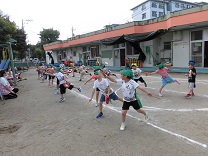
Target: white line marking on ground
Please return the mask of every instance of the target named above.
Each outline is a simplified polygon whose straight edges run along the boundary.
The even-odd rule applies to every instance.
[[[147,124],[155,128],[167,133],[177,137],[188,141],[194,144],[196,144],[205,148],[207,148],[207,145],[194,140],[189,138],[176,133],[170,131],[155,125],[151,123],[147,122],[146,124]],[[103,106],[108,108],[116,112],[121,113],[121,111],[120,111],[114,107],[110,106],[103,105]],[[71,90],[71,92],[72,92],[79,95],[80,96],[86,99],[90,99],[86,96],[81,94],[76,92],[76,91]],[[126,115],[132,118],[136,119],[140,121],[142,121],[141,119],[133,116],[129,114]],[[94,98],[93,101],[95,102]]]

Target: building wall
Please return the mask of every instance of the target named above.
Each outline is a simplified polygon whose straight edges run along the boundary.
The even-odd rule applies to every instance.
[[[153,0],[154,1],[149,1],[138,7],[133,10],[132,17],[133,21],[139,21],[148,20],[154,18],[160,17],[159,14],[159,12],[164,12],[164,10],[160,8],[159,7],[159,3],[163,3],[162,1],[160,2],[156,1],[155,3],[157,4],[157,8],[152,7],[152,3],[155,1]],[[165,8],[165,14],[169,14],[169,13],[190,8],[195,7],[193,6],[198,6],[193,4],[187,3],[185,1],[181,2],[177,1],[172,0],[174,1],[166,2],[164,6]],[[156,11],[157,13],[157,17],[153,16],[152,15],[152,11]],[[146,13],[146,18],[144,19],[142,19],[142,14],[145,13]],[[146,9],[142,11],[142,6],[145,5],[146,7]],[[169,6],[170,10],[169,11],[167,6]],[[176,8],[176,3],[179,6],[177,7]]]
[[[114,57],[113,53],[114,55],[113,50],[113,46],[106,46],[101,44],[100,46],[101,56],[101,62],[99,63],[103,63],[107,62],[109,64],[106,66],[114,66]]]
[[[189,30],[185,30],[183,31],[177,31],[173,32],[173,43],[172,41],[173,49],[173,66],[176,67],[187,67],[188,62],[190,58],[190,32]]]
[[[150,19],[150,17],[151,13],[150,15],[151,2],[150,1],[143,4],[144,5],[146,6],[146,9],[142,10],[142,6],[140,6],[134,9],[132,15],[133,22],[134,21],[141,21],[145,20]],[[142,19],[142,14],[145,13],[146,13],[146,18],[144,19]]]

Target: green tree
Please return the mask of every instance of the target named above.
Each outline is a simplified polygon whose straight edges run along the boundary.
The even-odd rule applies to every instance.
[[[49,28],[51,29],[42,29],[44,30],[40,32],[40,37],[42,45],[54,42],[58,40],[60,33],[58,30],[53,30],[53,28]]]
[[[16,33],[11,37],[17,41],[17,43],[16,44],[12,46],[13,50],[17,53],[15,53],[15,57],[16,57],[21,60],[26,57],[26,52],[27,52],[29,47],[26,42],[26,36],[25,32],[21,29],[17,29]]]
[[[3,15],[3,13],[0,9],[0,42],[3,43],[4,43],[10,39],[8,38],[12,38],[11,37],[16,31],[16,27],[15,23],[11,22],[9,18],[9,16],[5,15]]]

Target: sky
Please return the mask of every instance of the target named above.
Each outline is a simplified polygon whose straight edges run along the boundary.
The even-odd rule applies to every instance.
[[[79,35],[98,30],[103,29],[104,25],[115,24],[121,24],[132,21],[131,15],[132,13],[131,9],[145,1],[146,0],[61,0],[57,1],[53,0],[0,0],[0,10],[5,14],[9,16],[11,21],[14,21],[19,28],[22,28],[22,22],[27,36],[27,43],[35,45],[39,40],[39,33],[44,29],[48,29],[52,28],[59,31],[60,33],[59,39],[62,40],[72,37],[72,26],[75,35]],[[186,0],[192,2],[202,2],[200,1],[208,2],[208,0]]]

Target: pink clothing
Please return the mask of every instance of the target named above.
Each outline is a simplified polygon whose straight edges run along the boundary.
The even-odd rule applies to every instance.
[[[170,70],[166,67],[164,67],[164,68],[156,70],[156,73],[160,74],[162,77],[166,77],[169,76],[168,72],[166,71]]]
[[[3,77],[0,78],[1,80],[0,86],[0,90],[3,96],[4,95],[8,95],[10,92],[4,87],[7,86],[11,89],[9,90],[11,90],[15,89],[11,87],[9,82]]]

